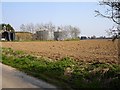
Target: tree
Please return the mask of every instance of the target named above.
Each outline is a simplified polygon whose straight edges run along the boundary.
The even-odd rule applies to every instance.
[[[62,35],[64,39],[74,39],[78,38],[78,37],[80,33],[80,29],[77,27],[69,25],[65,25],[67,26],[60,26],[60,30],[61,30],[63,35]]]
[[[20,27],[20,31],[21,29],[24,33],[26,30],[26,28],[24,24],[21,24]]]
[[[2,23],[4,24],[0,24],[0,30],[3,30],[5,25],[6,29],[7,30],[9,31],[10,29],[13,33],[14,32],[14,28],[9,24],[6,24]]]
[[[114,36],[117,38],[119,38],[120,36],[120,0],[102,0],[104,1],[100,1],[99,4],[102,5],[108,6],[107,9],[103,15],[100,11],[96,10],[95,9],[96,15],[97,17],[98,15],[112,20],[112,21],[118,25],[116,28],[116,30],[112,29],[114,28],[108,30],[111,32],[109,33],[114,34],[114,32],[116,32],[118,33]],[[113,42],[115,40],[114,38]]]
[[[103,14],[96,10],[95,12],[97,13],[97,17],[99,15],[106,18],[110,19],[118,25],[116,28],[117,29],[112,29],[114,28],[110,29],[110,33],[113,33],[115,35],[112,41],[113,41],[118,38],[118,64],[120,64],[120,0],[104,0],[100,2],[100,5],[104,5],[110,7],[106,10],[106,14]]]
[[[72,38],[74,39],[78,38],[78,37],[80,33],[80,29],[77,27],[73,27],[71,31]]]
[[[43,23],[38,24],[40,23],[37,24],[35,25],[36,29],[35,27],[35,31],[41,31],[45,28],[44,27]]]
[[[25,25],[26,24],[22,24],[20,27],[21,30],[27,32],[36,33],[36,31],[44,31],[44,30],[49,32],[49,40],[53,40],[54,38],[54,33],[56,30],[56,29],[61,33],[61,37],[65,40],[66,39],[74,39],[78,38],[79,33],[80,35],[80,29],[78,27],[70,26],[72,25],[61,26],[63,25],[59,26],[58,25],[58,29],[57,26],[53,25],[50,21],[49,23],[40,23],[33,25],[35,24],[30,23]]]
[[[22,24],[21,23],[20,28],[23,32],[25,32],[35,33],[35,27],[33,23],[29,23],[29,24],[24,25],[26,24]]]
[[[35,33],[35,27],[33,23],[31,23],[29,24],[30,30],[31,33]]]
[[[111,20],[117,24],[119,24],[120,26],[120,21],[119,23],[118,18],[120,18],[120,0],[104,0],[98,3],[101,5],[104,5],[109,6],[109,9],[107,9],[105,14],[100,13],[100,11],[96,10],[94,11],[98,14],[96,16],[100,15],[100,16],[111,19]]]
[[[67,26],[62,26],[62,25],[59,27],[62,32],[62,36],[64,40],[70,38],[69,35],[69,27]]]
[[[72,37],[71,33],[72,27],[71,25],[67,25],[63,26],[62,25],[58,28],[60,28],[59,31],[60,29],[62,33],[62,37],[65,39],[71,39]]]
[[[40,23],[39,25],[39,23],[34,26],[36,26],[35,31],[41,31],[46,30],[44,31],[49,31],[49,39],[52,40],[54,39],[54,35],[53,37],[54,34],[53,34],[56,28],[56,26],[51,23],[53,22],[48,22],[50,23]]]
[[[50,39],[53,40],[54,38],[53,34],[56,28],[55,25],[52,24],[52,22],[51,22],[44,24],[44,25],[47,31],[48,30],[50,33]]]

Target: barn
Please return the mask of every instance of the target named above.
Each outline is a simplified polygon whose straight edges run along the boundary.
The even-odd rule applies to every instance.
[[[15,34],[14,30],[7,29],[5,25],[4,28],[3,26],[1,31],[0,29],[0,40],[10,41],[14,41],[15,39]]]

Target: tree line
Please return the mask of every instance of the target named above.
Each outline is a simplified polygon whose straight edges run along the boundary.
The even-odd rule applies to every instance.
[[[66,25],[62,26],[64,25],[58,26],[56,26],[50,22],[48,23],[43,23],[35,24],[31,23],[27,24],[21,24],[20,26],[20,30],[24,32],[29,32],[33,34],[35,34],[37,30],[38,31],[45,31],[43,30],[48,31],[49,31],[50,37],[51,39],[54,38],[54,34],[53,33],[57,31],[62,32],[62,37],[65,39],[75,39],[79,37],[80,32],[80,28],[75,26],[70,25]]]

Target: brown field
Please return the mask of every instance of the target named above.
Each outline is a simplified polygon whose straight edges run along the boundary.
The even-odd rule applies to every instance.
[[[56,58],[56,60],[64,57],[70,57],[75,59],[76,60],[89,61],[89,62],[94,60],[98,60],[104,62],[109,62],[116,63],[118,60],[118,52],[117,41],[113,43],[111,40],[82,40],[80,41],[45,41],[41,42],[37,41],[35,42],[2,42],[2,47],[7,47],[7,48],[9,47],[15,50],[21,50],[27,52],[29,54],[33,54],[33,55],[45,57],[50,58],[55,60]]]

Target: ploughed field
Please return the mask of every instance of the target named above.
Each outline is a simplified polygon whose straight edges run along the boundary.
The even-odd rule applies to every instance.
[[[103,62],[116,63],[118,60],[118,46],[117,41],[113,43],[111,40],[81,40],[79,41],[44,41],[26,42],[2,42],[2,47],[11,48],[14,50],[18,50],[23,51],[29,54],[35,55],[36,56],[40,56],[48,58],[55,60],[58,60],[65,57],[70,57],[74,59],[74,60],[83,61],[87,61],[89,62],[98,60],[97,61]]]

